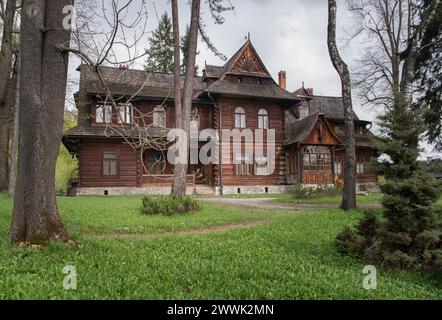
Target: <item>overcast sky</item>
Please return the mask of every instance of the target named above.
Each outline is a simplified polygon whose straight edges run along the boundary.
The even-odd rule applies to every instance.
[[[225,21],[222,25],[214,24],[204,0],[202,0],[202,12],[209,37],[218,49],[229,58],[240,48],[249,33],[253,44],[272,76],[277,81],[277,72],[284,69],[287,73],[287,90],[293,91],[299,88],[304,81],[306,87],[313,88],[315,94],[334,96],[340,96],[341,87],[339,77],[332,65],[327,51],[327,0],[230,0],[236,10],[224,13]],[[359,56],[358,45],[356,41],[347,43],[348,33],[351,29],[352,22],[344,0],[338,0],[337,32],[338,44],[343,57],[352,69],[355,59]],[[170,14],[170,0],[147,1],[149,31],[154,30],[158,25],[157,13],[160,17],[166,10]],[[204,64],[223,65],[224,61],[214,56],[207,48],[205,44],[199,41],[197,61],[200,72],[204,68]],[[187,0],[179,0],[180,22],[181,32],[190,21],[190,8]],[[354,96],[354,107],[359,117],[366,120],[375,120],[375,112],[370,108],[361,106],[358,99]],[[73,70],[79,62],[73,59],[71,63],[71,77],[77,78],[79,74]],[[143,60],[136,67],[142,67]],[[148,47],[146,38],[144,47]]]

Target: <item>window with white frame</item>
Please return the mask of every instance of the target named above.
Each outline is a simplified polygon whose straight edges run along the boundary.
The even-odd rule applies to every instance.
[[[190,125],[190,129],[193,130],[198,130],[199,128],[199,113],[198,108],[193,108],[192,111]]]
[[[270,173],[269,167],[268,158],[264,156],[259,156],[261,157],[256,156],[258,157],[255,157],[255,174],[258,175],[269,175]]]
[[[260,109],[258,112],[258,128],[261,129],[268,129],[268,115],[267,110],[263,109]]]
[[[241,107],[237,107],[235,110],[235,127],[238,128],[246,128],[246,117],[245,110]]]
[[[101,104],[96,106],[96,114],[95,119],[96,123],[104,123],[108,124],[112,123],[112,106],[110,105],[103,105]]]
[[[342,157],[335,157],[334,166],[334,174],[337,175],[342,175],[343,171],[342,170],[343,166],[342,165],[343,161]]]
[[[364,158],[362,157],[357,157],[356,168],[356,174],[360,175],[365,173],[365,165]]]
[[[156,127],[160,127],[165,128],[166,126],[166,112],[164,107],[162,106],[157,106],[154,108],[153,117],[153,126]]]
[[[236,155],[235,168],[235,174],[238,175],[252,175],[253,173],[253,168],[252,157],[249,155],[244,155],[241,153],[237,153]]]
[[[120,104],[119,106],[119,110],[118,123],[127,124],[132,124],[133,122],[133,105],[129,103],[130,104]]]

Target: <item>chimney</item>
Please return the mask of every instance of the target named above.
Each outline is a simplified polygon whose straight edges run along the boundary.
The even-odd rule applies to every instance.
[[[286,88],[286,71],[281,71],[278,73],[279,81],[279,86],[283,89],[285,90]]]
[[[309,96],[313,96],[313,88],[307,88],[305,89],[307,93]]]
[[[120,70],[128,70],[129,69],[129,65],[127,64],[120,64],[119,67]]]

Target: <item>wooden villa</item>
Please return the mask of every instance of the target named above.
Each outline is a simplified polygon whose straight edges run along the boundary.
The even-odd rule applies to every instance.
[[[192,127],[201,130],[210,128],[219,132],[223,129],[275,129],[275,170],[266,175],[267,159],[249,159],[243,163],[195,164],[189,165],[188,174],[189,192],[210,194],[249,193],[276,193],[289,191],[296,185],[338,184],[342,181],[344,150],[342,144],[345,134],[342,101],[339,97],[314,96],[312,89],[301,88],[292,93],[286,90],[286,72],[280,71],[278,83],[272,78],[251,42],[247,41],[223,66],[205,66],[202,77],[195,77],[193,87]],[[152,73],[124,68],[102,68],[102,73],[113,96],[124,107],[116,110],[106,102],[106,90],[92,70],[87,65],[81,65],[78,69],[80,73],[80,88],[76,96],[79,124],[64,134],[63,142],[66,147],[78,160],[78,174],[72,178],[70,188],[72,194],[169,194],[172,181],[173,165],[159,161],[163,156],[161,151],[153,149],[138,150],[129,145],[124,137],[109,128],[130,128],[143,112],[147,116],[145,125],[149,127],[149,134],[153,137],[161,137],[169,129],[175,127],[174,95],[173,74]],[[371,122],[361,120],[355,115],[357,154],[356,178],[359,190],[370,190],[377,187],[377,177],[369,171],[367,163],[378,154],[369,142]],[[244,155],[231,155],[244,161]],[[205,141],[198,141],[198,147],[204,145]]]

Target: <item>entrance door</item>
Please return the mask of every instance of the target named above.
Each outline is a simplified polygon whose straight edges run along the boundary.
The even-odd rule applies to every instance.
[[[330,148],[326,146],[320,146],[311,145],[303,147],[303,161],[302,182],[306,184],[332,184],[333,180],[331,154]]]

